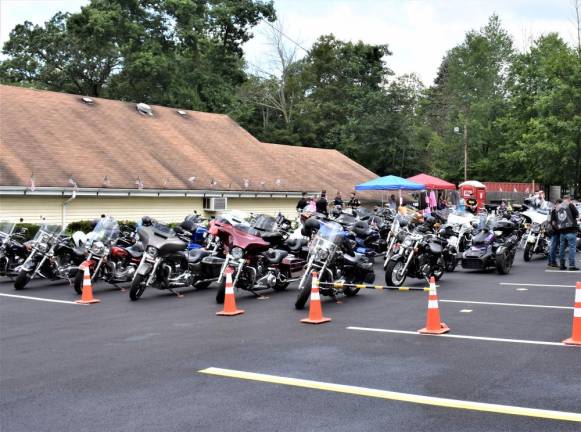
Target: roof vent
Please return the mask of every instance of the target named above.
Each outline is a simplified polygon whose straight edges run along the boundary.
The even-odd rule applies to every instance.
[[[184,110],[177,110],[177,112],[180,116],[185,117],[187,114],[188,113]]]
[[[144,103],[139,103],[135,106],[137,110],[140,114],[153,116],[153,114],[152,110],[150,106]]]
[[[81,99],[83,103],[87,104],[88,105],[94,105],[94,103],[95,103],[93,99],[89,97],[82,97]]]

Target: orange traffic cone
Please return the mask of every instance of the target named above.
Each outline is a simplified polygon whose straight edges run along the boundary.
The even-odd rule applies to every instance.
[[[232,280],[232,275],[233,271],[231,267],[228,267],[225,272],[226,278],[225,287],[225,291],[224,306],[223,310],[216,313],[216,315],[223,316],[231,316],[243,314],[245,310],[237,309],[233,285]]]
[[[563,343],[571,345],[581,345],[581,282],[576,282],[575,298],[574,311],[573,316],[572,333],[571,337],[563,341]]]
[[[76,303],[81,304],[89,304],[100,303],[100,300],[93,297],[93,293],[90,272],[90,266],[88,262],[83,262],[80,267],[80,268],[84,273],[82,292],[81,300],[77,300]]]
[[[435,278],[432,276],[430,279],[430,287],[426,325],[427,326],[417,331],[420,333],[425,334],[441,334],[449,332],[450,330],[446,324],[441,321],[438,303],[438,300],[436,288]]]
[[[319,283],[318,276],[317,272],[312,272],[312,285],[310,297],[309,312],[309,317],[301,320],[302,323],[317,324],[325,323],[331,321],[331,318],[325,317],[323,315],[321,301],[319,291]]]

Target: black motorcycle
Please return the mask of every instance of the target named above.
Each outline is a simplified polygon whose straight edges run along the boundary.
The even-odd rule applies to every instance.
[[[471,248],[463,253],[462,264],[463,268],[468,269],[485,270],[494,266],[499,274],[508,274],[511,270],[519,241],[517,231],[518,228],[515,223],[510,220],[502,219],[498,220],[493,216],[489,216],[485,224],[473,238]]]
[[[28,255],[28,251],[25,246],[24,230],[15,231],[16,224],[8,222],[0,222],[0,276],[4,276],[10,278],[14,277],[18,273],[14,270],[23,263]]]
[[[439,239],[433,234],[414,231],[405,238],[397,253],[392,255],[385,269],[385,277],[386,285],[398,287],[402,286],[408,276],[420,279],[428,279],[433,276],[437,281],[443,276],[446,265],[443,254],[443,240]]]
[[[62,227],[59,225],[42,224],[32,241],[26,243],[26,247],[30,251],[28,256],[21,266],[17,268],[18,274],[16,277],[14,286],[16,290],[22,289],[33,279],[37,276],[51,280],[64,279],[71,280],[77,272],[80,264],[84,258],[84,250],[77,250],[71,244],[71,238],[62,236]]]
[[[151,286],[161,290],[168,290],[179,296],[179,294],[173,289],[192,286],[196,288],[205,288],[218,278],[223,260],[215,261],[209,251],[200,248],[187,250],[188,243],[192,233],[177,233],[169,227],[159,223],[155,223],[151,225],[138,228],[138,235],[145,251],[134,275],[129,293],[130,299],[134,301],[139,299],[147,287]]]
[[[353,284],[372,284],[375,279],[373,268],[373,263],[369,258],[362,254],[355,253],[356,240],[336,222],[324,221],[310,219],[305,223],[304,234],[309,237],[314,234],[311,245],[305,271],[299,283],[299,291],[295,303],[295,309],[303,309],[310,296],[312,284],[312,272],[316,270],[319,274],[319,281],[327,284],[322,284],[319,290],[321,295],[325,295],[334,298],[339,294],[351,297],[359,293],[359,288],[349,286]]]

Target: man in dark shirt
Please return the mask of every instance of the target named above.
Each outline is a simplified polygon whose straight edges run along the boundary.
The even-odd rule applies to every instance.
[[[308,202],[306,198],[306,192],[302,192],[301,198],[299,200],[296,207],[297,212],[301,213],[306,206],[307,206]]]
[[[337,193],[333,203],[335,207],[341,207],[343,206],[343,202],[342,198],[341,193],[340,191],[337,191]]]
[[[559,266],[557,263],[557,254],[560,244],[560,234],[557,227],[557,217],[556,212],[557,208],[561,205],[562,201],[560,198],[555,201],[555,207],[551,210],[549,222],[550,226],[549,233],[550,241],[548,262],[548,266],[554,268],[558,268]]]
[[[316,205],[316,212],[321,214],[328,215],[328,211],[327,209],[328,203],[326,197],[326,192],[327,191],[323,190],[319,199],[317,200]]]
[[[560,236],[560,270],[566,270],[565,261],[566,263],[565,251],[568,246],[569,249],[568,257],[569,265],[569,270],[575,271],[580,269],[576,265],[576,242],[578,227],[577,220],[579,216],[579,213],[575,205],[571,201],[571,197],[568,195],[564,195],[562,205],[556,210],[557,218],[557,225],[560,226],[559,232]]]
[[[347,205],[352,208],[355,209],[359,208],[362,205],[357,197],[355,192],[352,192],[351,197]]]

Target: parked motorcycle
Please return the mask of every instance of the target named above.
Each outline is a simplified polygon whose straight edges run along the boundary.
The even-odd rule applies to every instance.
[[[18,272],[14,286],[18,290],[23,289],[29,282],[37,276],[51,280],[64,279],[70,280],[76,273],[83,258],[83,251],[76,249],[71,246],[70,238],[66,237],[61,237],[62,227],[58,225],[43,224],[40,227],[33,240],[25,244],[30,251],[28,256],[22,265],[17,268]]]
[[[462,263],[462,267],[466,269],[472,269],[485,270],[491,267],[495,267],[500,275],[509,273],[512,267],[518,244],[518,236],[516,233],[517,228],[513,221],[502,219],[498,220],[493,216],[489,216],[478,234],[473,237],[471,248],[463,253]]]
[[[0,222],[0,276],[14,277],[18,273],[14,270],[23,263],[28,255],[28,251],[24,245],[25,240],[22,231],[16,232],[15,230],[16,224],[8,222]]]
[[[438,237],[446,241],[443,253],[446,264],[445,268],[446,272],[453,272],[462,258],[462,254],[470,247],[472,240],[472,235],[473,227],[465,224],[459,225],[446,224],[441,226],[438,232]]]
[[[541,254],[548,257],[549,251],[549,241],[546,230],[547,222],[539,223],[535,223],[533,222],[528,233],[523,254],[523,258],[525,262],[529,262],[535,254]]]
[[[310,296],[312,284],[312,271],[318,271],[320,282],[343,284],[372,284],[375,279],[373,268],[373,262],[365,255],[354,252],[355,246],[355,239],[350,239],[348,234],[341,225],[335,222],[311,219],[305,222],[305,235],[310,236],[314,235],[311,245],[305,271],[298,285],[299,291],[295,303],[295,309],[303,309]],[[349,286],[337,288],[331,285],[321,285],[319,290],[320,294],[335,298],[339,293],[351,297],[358,293],[360,289]]]
[[[218,290],[216,296],[217,303],[223,303],[225,294],[225,272],[228,267],[234,268],[233,283],[235,287],[257,294],[261,291],[272,289],[279,291],[285,290],[292,281],[296,280],[301,273],[305,261],[281,249],[273,249],[270,243],[260,236],[260,232],[255,228],[243,225],[233,225],[227,220],[217,217],[210,228],[210,232],[221,240],[226,256],[223,261],[218,280]],[[256,221],[252,222],[256,226],[261,224]]]
[[[100,219],[91,233],[87,236],[87,240],[84,245],[87,255],[84,262],[89,265],[92,281],[103,280],[114,285],[131,281],[136,269],[140,262],[143,252],[140,243],[130,246],[121,246],[121,244],[126,244],[128,241],[118,243],[120,232],[119,224],[113,217]],[[82,292],[83,280],[83,271],[78,271],[74,279],[73,287],[79,296]]]
[[[397,287],[402,286],[408,276],[420,279],[428,279],[433,276],[437,281],[443,276],[446,265],[443,254],[442,240],[437,239],[435,235],[414,231],[406,237],[400,247],[398,252],[391,257],[385,269],[385,280],[387,285]]]
[[[187,246],[192,233],[178,234],[170,228],[162,224],[154,222],[150,225],[138,227],[138,235],[145,250],[133,278],[129,294],[131,300],[135,301],[139,299],[147,287],[151,286],[161,290],[168,290],[178,295],[174,288],[193,286],[197,288],[205,288],[217,279],[222,261],[211,256],[211,252],[201,248],[188,250]]]

